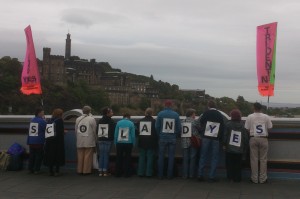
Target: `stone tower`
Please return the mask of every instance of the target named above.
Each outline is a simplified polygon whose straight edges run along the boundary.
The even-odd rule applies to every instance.
[[[68,32],[66,41],[65,54],[65,59],[69,59],[71,55],[71,41],[70,36],[71,36]]]

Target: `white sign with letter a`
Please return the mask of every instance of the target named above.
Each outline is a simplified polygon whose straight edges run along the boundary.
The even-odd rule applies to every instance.
[[[218,137],[219,130],[220,124],[221,123],[207,121],[207,122],[204,135],[206,136],[213,137]]]
[[[192,123],[190,122],[183,122],[182,125],[181,137],[191,137],[192,133]]]
[[[45,138],[47,138],[55,136],[55,127],[54,123],[50,124],[47,124],[46,127],[45,134]]]
[[[140,135],[144,135],[149,136],[151,135],[151,122],[149,121],[141,121],[140,124],[139,129]]]
[[[39,124],[37,123],[30,123],[29,134],[29,136],[38,136],[38,128]]]
[[[232,130],[231,133],[230,138],[229,145],[240,147],[241,145],[241,133],[240,131],[236,131]]]

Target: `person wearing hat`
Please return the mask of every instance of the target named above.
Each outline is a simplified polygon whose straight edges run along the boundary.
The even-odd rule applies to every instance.
[[[155,125],[156,131],[158,133],[159,141],[158,167],[158,175],[159,179],[162,179],[164,175],[163,175],[165,151],[167,150],[168,152],[168,161],[167,178],[169,179],[173,178],[173,173],[174,161],[176,142],[176,138],[180,136],[181,130],[181,124],[179,116],[180,115],[171,109],[173,108],[171,108],[173,104],[171,100],[166,100],[165,103],[165,109],[158,113]]]
[[[243,155],[246,151],[248,146],[249,140],[249,135],[248,131],[244,127],[243,123],[241,121],[241,112],[237,109],[233,109],[230,114],[231,118],[226,124],[226,129],[224,135],[224,148],[226,152],[226,161],[227,177],[230,181],[239,182],[241,181],[242,171],[242,161]]]
[[[96,134],[96,128],[97,126],[96,121],[92,116],[91,111],[91,107],[89,106],[84,106],[82,110],[83,114],[83,115],[77,118],[75,124],[75,133],[77,141],[76,146],[77,144],[77,173],[80,174],[87,175],[92,173],[93,152],[94,152],[96,144],[97,137]]]
[[[269,130],[273,127],[270,117],[267,115],[262,113],[262,105],[257,102],[253,104],[254,112],[247,117],[245,124],[245,128],[249,130],[250,134],[250,143],[249,141],[250,148],[250,152],[251,174],[251,181],[256,184],[261,182],[262,184],[267,182],[267,165],[268,141],[268,134]],[[259,169],[258,167],[259,164]]]

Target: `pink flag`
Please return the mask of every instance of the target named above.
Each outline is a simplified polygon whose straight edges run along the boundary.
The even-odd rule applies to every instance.
[[[27,45],[26,54],[23,67],[21,80],[22,82],[21,92],[26,95],[35,94],[42,94],[39,72],[36,57],[32,34],[30,24],[29,26],[25,28],[25,30]]]
[[[274,94],[275,74],[276,52],[276,46],[277,26],[277,22],[274,22],[276,23],[272,23],[263,25],[257,27],[257,68],[258,86],[258,90],[261,96],[273,96]]]

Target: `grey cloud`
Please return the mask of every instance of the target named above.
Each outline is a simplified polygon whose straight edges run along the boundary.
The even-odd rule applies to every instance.
[[[90,27],[94,25],[99,25],[97,24],[105,25],[113,23],[119,23],[125,20],[123,16],[117,14],[113,14],[89,9],[81,9],[76,8],[72,9],[67,9],[62,11],[62,15],[61,20],[66,23],[68,24],[72,24],[86,27]]]

